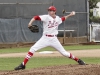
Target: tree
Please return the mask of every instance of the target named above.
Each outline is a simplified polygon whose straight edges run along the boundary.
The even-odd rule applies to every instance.
[[[100,23],[99,19],[100,21],[100,17],[94,17],[93,14],[93,8],[98,8],[97,5],[98,2],[100,2],[100,0],[89,0],[89,14],[90,18],[89,16],[90,22],[90,23],[93,22],[99,22]]]

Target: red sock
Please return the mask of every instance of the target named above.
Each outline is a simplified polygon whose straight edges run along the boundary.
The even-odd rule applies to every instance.
[[[32,52],[28,52],[28,53],[25,58],[23,62],[23,66],[24,64],[25,66],[28,61],[33,55],[33,53]]]
[[[80,60],[74,56],[70,53],[70,57],[68,57],[74,60],[77,61]]]

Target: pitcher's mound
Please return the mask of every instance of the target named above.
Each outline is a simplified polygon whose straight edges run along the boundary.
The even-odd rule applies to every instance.
[[[0,71],[0,75],[100,75],[100,65],[92,64],[88,65],[67,65],[55,66],[40,68],[26,70],[14,71]]]

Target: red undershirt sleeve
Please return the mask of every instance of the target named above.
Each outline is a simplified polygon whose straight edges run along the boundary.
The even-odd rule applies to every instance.
[[[62,21],[65,21],[65,17],[61,17]]]
[[[38,16],[37,16],[32,17],[36,20],[40,20],[42,19]]]

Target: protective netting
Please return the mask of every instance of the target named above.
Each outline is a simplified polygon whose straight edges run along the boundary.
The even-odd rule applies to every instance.
[[[42,34],[40,33],[42,32],[41,28],[39,33],[32,33],[28,28],[28,23],[30,19],[25,19],[17,18],[15,19],[0,19],[0,43],[10,43],[25,42],[32,42],[38,40]],[[40,22],[35,22],[37,24]],[[41,27],[40,26],[42,25],[39,25],[40,29]]]
[[[31,33],[27,27],[28,24],[31,18],[36,15],[40,15],[47,14],[47,9],[50,5],[54,5],[57,9],[57,15],[61,16],[60,17],[69,14],[67,13],[68,14],[63,14],[62,11],[64,9],[68,12],[70,12],[74,10],[74,11],[79,12],[74,16],[72,17],[65,21],[67,22],[63,23],[59,26],[59,30],[75,30],[72,35],[74,36],[72,37],[87,36],[87,27],[88,21],[87,17],[88,15],[87,11],[88,7],[87,4],[87,0],[61,0],[63,1],[59,0],[28,0],[28,1],[26,0],[22,2],[21,0],[9,0],[9,2],[5,0],[6,1],[0,1],[3,3],[0,3],[0,12],[1,10],[0,15],[0,43],[10,43],[27,42],[33,42],[38,40],[42,35],[42,22],[36,21],[37,22],[33,22],[39,26],[39,33]],[[65,32],[59,32],[59,35],[57,36],[63,37],[63,33]],[[69,32],[67,32],[67,36],[70,36]],[[60,2],[60,6],[59,4]],[[64,26],[65,24],[65,28]]]

